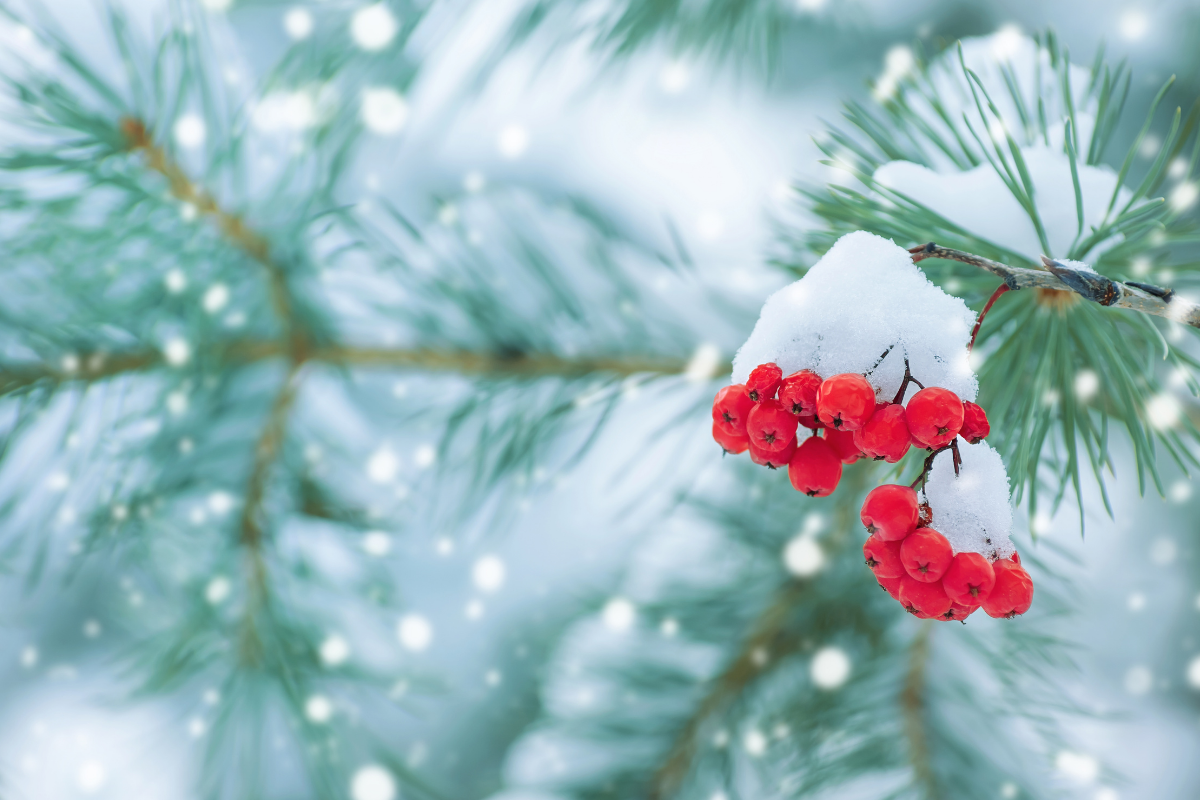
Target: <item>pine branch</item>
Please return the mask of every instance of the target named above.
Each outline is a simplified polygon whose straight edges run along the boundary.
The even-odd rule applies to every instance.
[[[271,257],[269,243],[264,237],[246,226],[241,217],[222,208],[210,194],[191,180],[186,173],[164,148],[153,141],[143,120],[128,117],[119,121],[118,127],[127,140],[130,150],[143,153],[147,168],[163,176],[167,181],[172,196],[195,207],[198,213],[210,218],[229,241],[265,268],[267,272],[271,299],[278,318],[285,327],[291,347],[296,353],[308,348],[307,338],[297,320],[291,297],[288,291],[285,272]]]
[[[256,615],[267,605],[269,597],[267,570],[263,551],[264,547],[263,502],[271,469],[279,453],[286,434],[288,415],[300,386],[304,361],[293,361],[284,382],[273,403],[256,445],[254,463],[247,485],[239,527],[239,543],[246,549],[247,587],[247,599],[243,622],[240,654],[243,664],[256,665],[262,660],[262,643],[256,628]]]
[[[759,617],[751,634],[724,672],[718,677],[681,730],[670,750],[652,779],[650,795],[652,800],[661,800],[674,794],[690,771],[696,754],[698,737],[705,723],[745,693],[751,685],[768,674],[802,646],[803,638],[789,629],[792,613],[804,600],[811,586],[810,580],[789,580]],[[838,551],[847,538],[856,516],[854,503],[840,503],[837,510],[831,550]],[[856,470],[853,478],[844,484],[842,490],[856,497],[869,476],[869,470]]]
[[[549,354],[509,356],[460,350],[443,350],[428,348],[383,348],[331,345],[306,352],[303,360],[357,368],[444,373],[495,379],[534,379],[546,377],[576,378],[594,374],[606,374],[621,377],[643,374],[666,376],[682,374],[688,363],[681,359],[644,357],[584,357],[572,358]],[[147,371],[164,365],[159,351],[150,350],[110,355],[98,354],[81,359],[85,363],[78,369],[70,370],[45,364],[10,368],[0,371],[0,398],[44,382],[59,384],[75,382],[93,383],[124,375]],[[219,348],[213,355],[216,361],[230,365],[241,365],[288,356],[291,349],[276,342],[246,339],[234,341]],[[728,371],[729,365],[720,365],[718,373]]]
[[[787,633],[787,625],[791,612],[804,594],[805,583],[791,580],[779,593],[759,619],[751,636],[747,639],[738,655],[714,683],[680,733],[662,765],[652,779],[650,796],[652,800],[660,800],[675,794],[690,770],[695,756],[700,732],[706,722],[738,697],[754,682],[799,646],[798,638]],[[770,655],[765,663],[763,653]]]
[[[928,800],[933,800],[939,796],[931,762],[925,728],[925,682],[930,649],[929,641],[933,630],[933,620],[925,620],[910,647],[909,666],[900,700],[905,732],[909,747],[909,757],[916,779],[923,789]]]
[[[934,241],[910,249],[914,263],[931,258],[955,261],[982,268],[1003,279],[1010,290],[1033,288],[1051,291],[1068,292],[1104,306],[1134,310],[1200,328],[1200,305],[1185,301],[1175,296],[1173,291],[1146,284],[1125,284],[1116,282],[1098,273],[1076,270],[1056,260],[1041,256],[1046,271],[1008,266],[1000,262],[969,253],[939,246]]]

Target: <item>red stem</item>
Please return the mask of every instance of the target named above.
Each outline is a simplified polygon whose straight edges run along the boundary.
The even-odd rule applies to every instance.
[[[981,312],[978,316],[972,331],[970,341],[968,347],[968,354],[972,351],[978,333],[984,318],[998,298],[1011,289],[1005,282],[999,286],[991,296]]]

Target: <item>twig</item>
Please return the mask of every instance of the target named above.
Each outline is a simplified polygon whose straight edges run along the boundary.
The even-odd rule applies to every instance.
[[[985,317],[999,297],[1010,290],[1010,288],[1007,283],[1003,283],[993,293],[979,314],[973,327],[967,349],[968,353],[972,352],[979,331]]]
[[[914,383],[922,389],[926,387],[912,375],[909,363],[907,356],[904,361],[905,367],[905,372],[903,380],[899,389],[892,402],[894,404],[899,404],[903,402],[905,393],[910,383]]]
[[[916,780],[922,787],[928,800],[939,797],[931,763],[925,726],[925,677],[930,651],[930,638],[933,628],[932,620],[925,620],[912,643],[909,658],[909,667],[900,700],[905,732],[909,746],[909,758]]]
[[[799,639],[786,634],[786,623],[802,596],[806,585],[791,580],[761,616],[738,655],[715,681],[681,731],[663,763],[653,777],[649,794],[651,800],[662,800],[675,794],[688,774],[698,746],[702,729],[712,716],[720,712],[785,655],[799,647]],[[771,659],[763,664],[762,653],[768,653]]]
[[[663,800],[674,795],[688,774],[699,745],[700,735],[711,718],[729,706],[758,679],[768,674],[790,654],[800,649],[805,641],[787,626],[792,614],[812,587],[811,581],[790,580],[780,590],[755,623],[749,636],[743,643],[737,655],[712,683],[711,687],[683,726],[652,780],[649,795],[652,800]],[[838,549],[849,536],[852,523],[858,516],[845,503],[838,512],[830,542],[831,549]],[[855,472],[853,482],[844,485],[843,490],[855,493],[861,490],[869,473],[863,469]],[[764,663],[762,659],[764,653],[770,658]]]
[[[1117,283],[1097,273],[1077,269],[1045,256],[1040,257],[1046,270],[1013,267],[976,255],[929,243],[908,249],[915,263],[932,257],[955,261],[983,268],[1001,278],[1011,290],[1034,288],[1072,293],[1087,300],[1106,306],[1133,310],[1167,319],[1194,327],[1200,327],[1200,305],[1182,299],[1156,286],[1157,293],[1132,284]]]
[[[266,564],[263,552],[264,538],[263,504],[270,472],[284,441],[289,413],[300,385],[303,362],[293,362],[280,390],[276,396],[256,444],[253,466],[249,477],[238,529],[239,541],[246,551],[247,586],[248,594],[241,632],[240,655],[244,664],[255,665],[261,662],[263,645],[257,629],[257,614],[267,606],[269,596]]]
[[[501,379],[532,379],[542,377],[578,377],[591,374],[605,373],[623,377],[638,374],[676,375],[685,371],[688,363],[680,359],[645,357],[591,357],[569,358],[546,354],[511,356],[456,350],[357,347],[340,345],[331,345],[305,352],[302,360],[356,368],[404,371],[444,372]],[[40,363],[0,369],[0,397],[40,383],[96,382],[129,373],[143,372],[163,365],[162,355],[156,351],[137,351],[122,354],[81,356],[81,368],[72,371]],[[214,361],[237,365],[290,356],[292,349],[277,342],[265,340],[239,340],[217,347],[210,355]]]
[[[910,484],[910,488],[916,489],[919,484],[923,486],[927,478],[929,472],[937,455],[948,450],[953,452],[953,465],[956,477],[959,473],[961,462],[961,456],[957,444],[958,440],[957,436],[951,443],[931,452],[925,459],[922,470],[918,477]]]
[[[265,268],[267,272],[271,301],[280,322],[285,326],[286,338],[300,360],[309,345],[308,339],[298,322],[284,269],[271,257],[269,243],[265,238],[246,226],[241,217],[220,207],[212,196],[191,180],[184,171],[161,146],[154,142],[142,120],[128,116],[119,121],[120,132],[126,137],[131,151],[139,151],[144,155],[147,167],[165,178],[172,196],[195,207],[198,213],[210,218],[228,240]]]

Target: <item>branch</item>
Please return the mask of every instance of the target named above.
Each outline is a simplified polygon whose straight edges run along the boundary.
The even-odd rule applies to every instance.
[[[812,586],[812,581],[791,579],[781,588],[773,601],[760,616],[735,658],[716,680],[682,728],[662,764],[653,777],[649,794],[651,800],[663,800],[676,792],[690,771],[702,728],[711,717],[724,709],[759,679],[784,661],[786,656],[802,648],[805,639],[788,630],[789,619]],[[847,538],[857,516],[853,511],[853,504],[842,504],[838,509],[830,550],[837,550]],[[867,470],[858,470],[853,483],[845,485],[848,492],[855,493],[861,491],[869,474]],[[764,652],[770,657],[763,662]]]
[[[1104,306],[1122,308],[1162,317],[1200,329],[1200,305],[1178,298],[1173,291],[1138,283],[1119,283],[1097,273],[1073,268],[1059,261],[1042,256],[1043,270],[1014,267],[976,255],[930,243],[908,249],[915,263],[930,258],[936,258],[964,263],[982,268],[1001,278],[1011,290],[1030,288],[1073,293],[1078,296]]]
[[[656,357],[591,357],[567,358],[550,354],[536,354],[508,356],[459,350],[369,348],[348,346],[332,346],[318,349],[311,356],[313,360],[364,368],[401,369],[506,378],[577,377],[595,373],[606,373],[623,376],[644,373],[667,375],[683,373],[687,365],[685,360]]]
[[[271,257],[269,244],[266,239],[246,226],[241,217],[220,207],[212,196],[192,181],[165,149],[153,141],[143,121],[137,118],[127,117],[119,121],[119,129],[128,141],[130,150],[143,152],[147,167],[165,178],[172,196],[195,207],[198,213],[211,219],[228,240],[265,268],[267,272],[272,303],[279,320],[284,326],[290,346],[298,355],[307,349],[308,338],[296,321],[291,295],[287,287],[286,272]]]
[[[702,728],[709,718],[723,709],[784,656],[799,647],[799,638],[786,634],[787,620],[801,598],[806,584],[790,580],[758,620],[753,632],[743,645],[738,655],[717,679],[682,729],[665,760],[652,779],[650,798],[656,800],[672,796],[679,788],[690,769]],[[763,662],[762,653],[770,654],[769,661]]]
[[[263,550],[264,539],[263,504],[271,468],[277,457],[285,437],[288,415],[301,382],[302,362],[293,362],[283,384],[273,403],[256,445],[253,468],[249,477],[238,532],[239,543],[246,549],[247,587],[248,593],[241,634],[240,655],[243,663],[250,665],[260,664],[263,653],[263,645],[257,629],[256,620],[258,612],[266,607],[269,595],[266,566]]]
[[[926,797],[932,800],[938,796],[937,787],[931,764],[925,730],[925,676],[930,650],[929,643],[933,622],[925,619],[912,643],[909,659],[909,667],[900,700],[905,732],[909,745],[909,757],[916,779],[924,789]]]
[[[652,357],[588,357],[572,358],[543,354],[508,356],[460,350],[442,350],[427,348],[378,348],[332,345],[305,352],[302,360],[365,369],[427,371],[493,378],[534,379],[542,377],[574,378],[597,373],[605,373],[622,377],[637,374],[675,375],[685,372],[687,362],[680,359]],[[146,371],[164,365],[160,352],[152,350],[109,355],[98,354],[82,357],[83,367],[72,371],[41,364],[0,369],[0,398],[39,383],[96,382],[126,374]],[[216,360],[238,365],[293,355],[290,347],[268,340],[240,340],[217,347]]]

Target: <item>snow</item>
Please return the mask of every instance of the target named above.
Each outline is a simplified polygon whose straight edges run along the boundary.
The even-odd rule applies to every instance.
[[[494,555],[485,555],[476,561],[472,569],[472,581],[479,590],[485,592],[495,592],[503,586],[506,576],[506,567],[502,559]]]
[[[433,636],[433,626],[423,615],[412,613],[402,616],[397,626],[397,637],[405,649],[414,652],[420,652],[426,650],[432,642]]]
[[[960,442],[959,449],[962,459],[959,476],[955,476],[951,452],[944,452],[936,457],[924,488],[924,495],[932,510],[931,527],[946,536],[955,552],[973,552],[1003,558],[1010,556],[1015,550],[1010,538],[1012,523],[1008,476],[999,453],[984,442],[972,445]]]
[[[880,398],[891,399],[901,386],[906,356],[915,377],[925,385],[946,387],[965,400],[975,400],[978,382],[968,363],[967,345],[975,317],[962,300],[949,295],[930,282],[904,249],[884,238],[862,231],[844,235],[804,277],[767,298],[757,325],[734,359],[733,382],[742,384],[757,364],[775,361],[786,375],[808,368],[825,377],[847,372],[867,375]]]
[[[849,677],[851,669],[851,663],[845,652],[836,647],[824,647],[816,653],[810,665],[810,675],[814,684],[824,690],[834,690],[843,685]]]
[[[966,115],[976,135],[997,138],[1007,155],[1006,135],[1010,133],[1019,145],[1034,187],[1034,202],[1048,238],[1052,257],[1066,255],[1079,230],[1070,161],[1064,147],[1066,109],[1062,103],[1058,79],[1045,50],[1038,51],[1033,40],[1006,29],[994,35],[963,40],[963,57],[967,67],[979,76],[1001,116],[981,117],[953,49],[930,66],[930,80],[945,103],[963,141],[974,142],[970,129],[956,121]],[[1012,252],[1034,259],[1043,249],[1031,220],[994,168],[986,162],[964,172],[931,148],[927,155],[934,168],[904,161],[889,162],[876,169],[875,181],[914,200],[955,225]],[[1102,221],[1117,183],[1117,174],[1107,165],[1088,165],[1083,162],[1094,127],[1095,100],[1086,97],[1091,72],[1073,64],[1069,70],[1080,154],[1077,165],[1084,210],[1084,234]],[[1010,67],[1026,103],[1040,93],[1049,105],[1046,109],[1048,145],[1038,131],[1023,127],[1018,109],[1005,83],[1001,67]],[[905,90],[905,99],[949,141],[954,137],[917,91]],[[1096,245],[1088,254],[1092,259],[1121,241],[1118,236]],[[1129,200],[1130,192],[1122,188],[1115,207],[1119,210]],[[1040,74],[1034,67],[1040,61]]]
[[[1043,250],[1031,219],[991,165],[986,163],[964,172],[939,173],[918,164],[896,161],[885,164],[876,171],[875,178],[881,185],[901,193],[976,236],[1012,252],[1034,258]],[[1035,189],[1034,200],[1050,245],[1049,256],[1066,255],[1077,233],[1078,226],[1075,196],[1068,156],[1041,145],[1021,149]],[[1091,227],[1100,225],[1117,182],[1117,174],[1109,167],[1078,164],[1079,180],[1083,198],[1085,236]],[[1088,252],[1094,258],[1120,241],[1113,237]],[[1123,188],[1116,203],[1119,210],[1128,200],[1129,191]]]
[[[352,777],[350,794],[353,800],[393,800],[397,795],[395,781],[390,772],[380,766],[371,764],[359,768]]]

